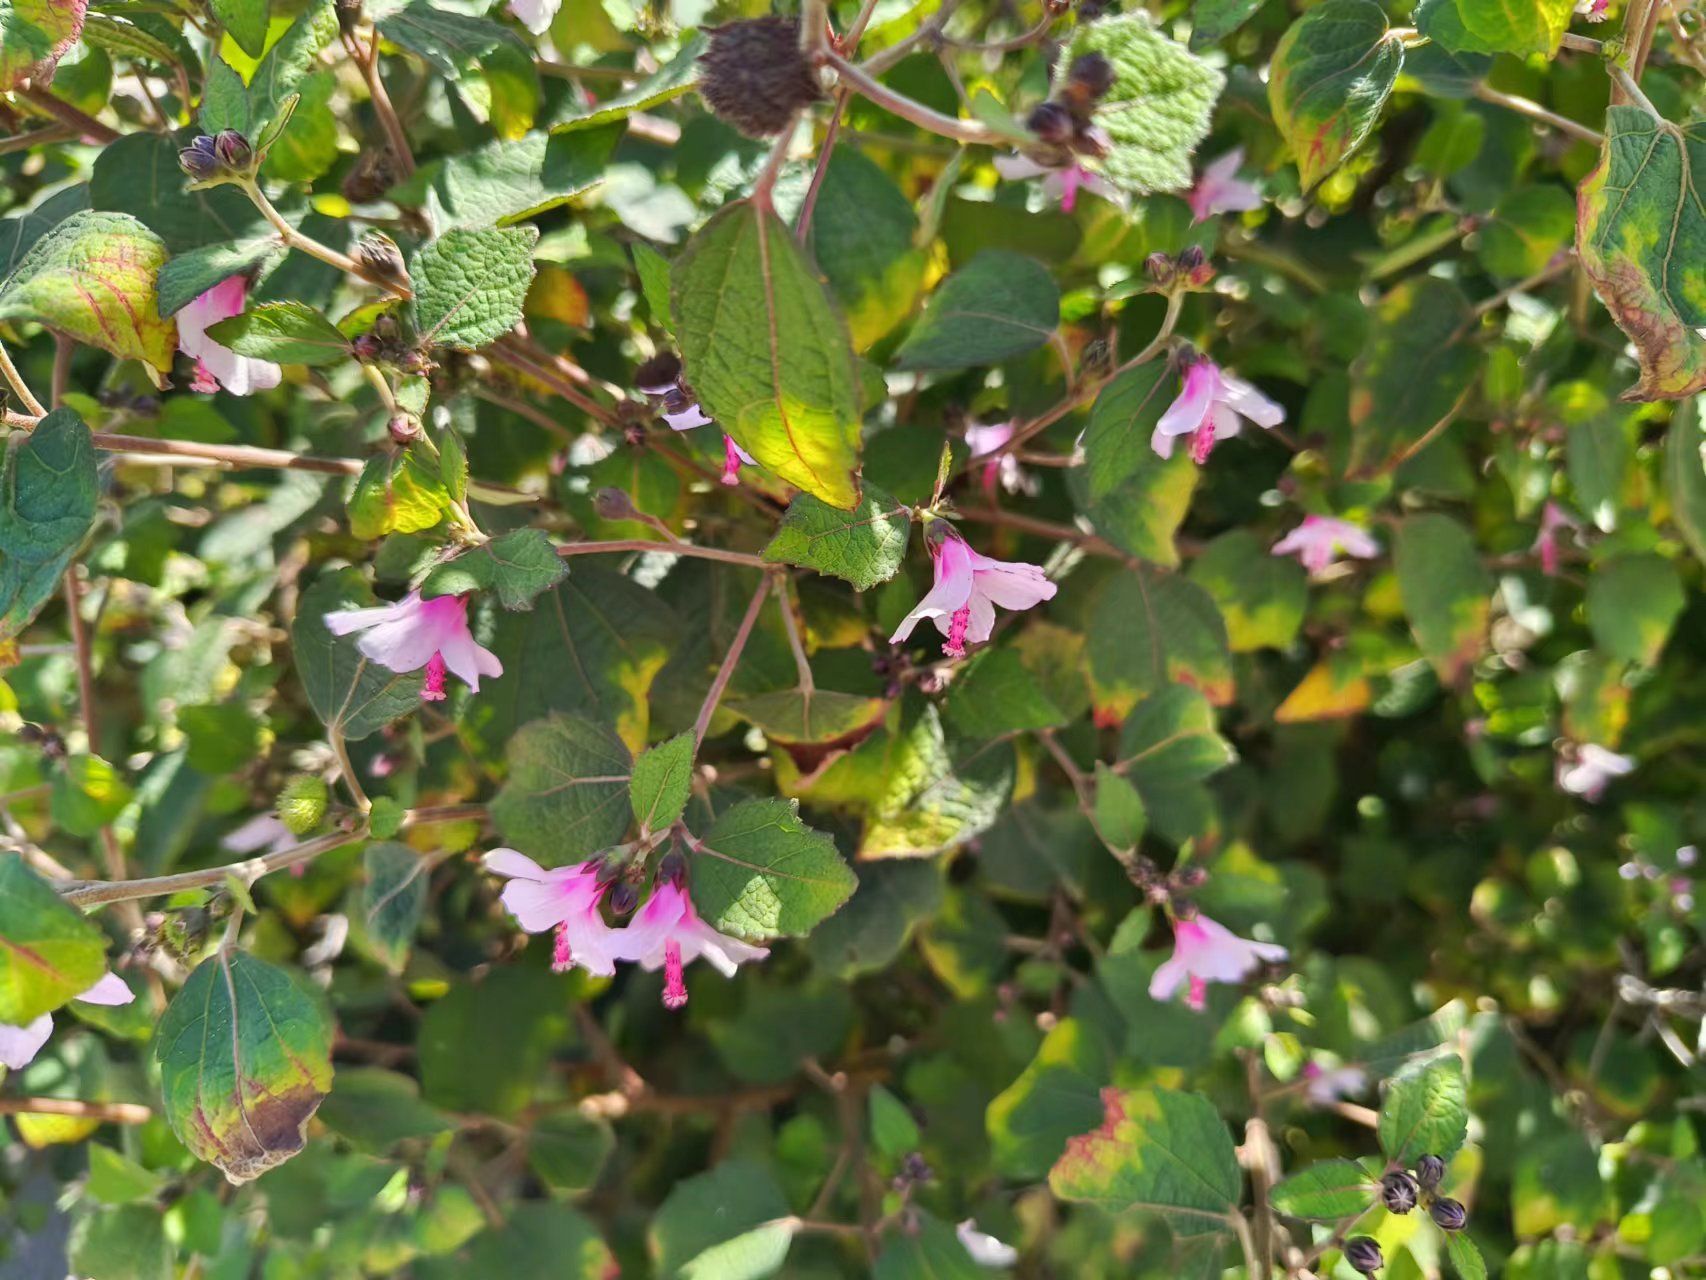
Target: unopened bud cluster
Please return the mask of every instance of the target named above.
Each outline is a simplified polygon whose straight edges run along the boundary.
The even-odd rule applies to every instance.
[[[213,136],[200,135],[179,152],[180,168],[196,183],[211,184],[233,179],[244,179],[252,176],[255,165],[254,151],[246,137],[235,129],[226,129]]]
[[[1413,1170],[1396,1169],[1385,1174],[1380,1183],[1380,1201],[1391,1214],[1403,1216],[1424,1204],[1434,1224],[1447,1231],[1461,1231],[1467,1224],[1467,1208],[1458,1200],[1436,1195],[1446,1172],[1445,1163],[1438,1155],[1421,1155]],[[1344,1256],[1350,1267],[1364,1275],[1373,1275],[1384,1263],[1378,1243],[1369,1237],[1355,1237],[1345,1241]]]
[[[1145,260],[1145,273],[1157,289],[1164,292],[1180,289],[1199,289],[1209,285],[1216,273],[1202,248],[1192,245],[1175,255],[1158,252],[1150,254]]]
[[[1095,106],[1114,84],[1114,69],[1103,54],[1092,52],[1081,55],[1072,62],[1064,82],[1051,99],[1035,107],[1026,119],[1026,126],[1041,143],[1080,155],[1101,156],[1107,152],[1107,140],[1091,121]]]

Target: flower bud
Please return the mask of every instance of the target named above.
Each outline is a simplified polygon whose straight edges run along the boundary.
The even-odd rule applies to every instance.
[[[1077,57],[1069,68],[1068,76],[1070,81],[1081,88],[1093,99],[1102,97],[1109,91],[1114,81],[1114,69],[1106,57],[1098,52],[1090,52]]]
[[[632,912],[638,903],[638,890],[632,883],[625,880],[616,885],[611,891],[609,897],[610,908],[615,915],[624,916]]]
[[[378,338],[370,333],[360,335],[353,340],[351,344],[352,353],[355,359],[362,362],[371,362],[378,358],[382,350],[382,344]]]
[[[1403,1215],[1410,1213],[1415,1207],[1419,1198],[1419,1189],[1415,1180],[1407,1172],[1395,1171],[1382,1178],[1381,1193],[1383,1204],[1392,1214]]]
[[[1072,141],[1076,131],[1076,124],[1069,110],[1060,104],[1052,101],[1042,103],[1032,110],[1025,122],[1026,127],[1041,141],[1059,145]]]
[[[1378,1242],[1369,1237],[1359,1236],[1347,1240],[1344,1246],[1343,1255],[1347,1263],[1355,1270],[1363,1275],[1371,1275],[1384,1265],[1384,1258]]]
[[[768,137],[781,133],[800,109],[820,99],[823,94],[812,68],[801,53],[798,19],[773,15],[707,28],[709,43],[699,60],[699,92],[713,114],[748,137]]]
[[[207,181],[219,174],[221,162],[215,150],[215,140],[206,134],[196,137],[189,146],[179,151],[179,164],[184,173],[195,181]]]
[[[1144,262],[1145,271],[1151,282],[1159,286],[1165,286],[1172,281],[1175,271],[1175,264],[1170,255],[1160,251],[1156,251],[1147,256]]]
[[[214,138],[214,151],[220,162],[225,166],[234,170],[242,170],[247,168],[253,153],[250,144],[241,132],[233,129],[224,129]]]
[[[1442,1197],[1435,1200],[1430,1207],[1430,1214],[1434,1222],[1443,1229],[1449,1231],[1459,1231],[1465,1227],[1467,1220],[1467,1210],[1461,1202],[1448,1197]]]
[[[421,422],[411,414],[399,412],[390,417],[387,424],[388,433],[392,441],[399,445],[407,445],[420,437],[422,430]]]
[[[678,850],[672,850],[659,861],[657,877],[659,882],[670,881],[679,881],[686,876],[686,861]]]
[[[1206,264],[1206,255],[1199,245],[1190,245],[1180,252],[1177,261],[1180,268],[1187,271],[1193,271]]]
[[[369,232],[355,246],[351,256],[365,274],[378,279],[401,280],[408,278],[403,258],[397,245],[388,237],[378,232]]]
[[[277,798],[276,809],[278,818],[293,835],[302,836],[311,832],[323,822],[329,805],[329,790],[324,780],[314,775],[298,774],[289,779]]]
[[[606,486],[596,491],[593,497],[594,509],[600,517],[607,520],[623,520],[637,518],[639,514],[627,493],[619,488]]]
[[[1431,1192],[1439,1186],[1443,1179],[1446,1169],[1445,1163],[1439,1156],[1429,1154],[1419,1158],[1414,1173],[1415,1178],[1422,1190]]]
[[[665,349],[641,364],[635,371],[635,386],[646,395],[664,395],[677,384],[682,374],[682,363],[678,355]]]

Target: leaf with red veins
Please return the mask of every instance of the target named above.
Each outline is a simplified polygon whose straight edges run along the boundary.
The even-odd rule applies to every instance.
[[[0,92],[10,91],[27,78],[45,83],[50,78],[58,61],[78,41],[84,22],[88,0],[0,0]]]

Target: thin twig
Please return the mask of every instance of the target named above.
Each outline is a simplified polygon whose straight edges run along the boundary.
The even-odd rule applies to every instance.
[[[746,612],[703,701],[693,727],[695,751],[703,741],[710,722],[739,661],[769,592],[769,581],[765,579],[760,581]]]
[[[0,1115],[53,1115],[114,1124],[137,1125],[148,1123],[153,1113],[149,1107],[137,1103],[100,1102],[40,1097],[0,1097]]]
[[[47,410],[33,394],[14,363],[4,345],[0,343],[0,372],[13,391],[31,412],[39,418],[46,415]]]
[[[797,243],[803,246],[808,242],[813,213],[824,182],[831,156],[835,146],[845,108],[851,92],[843,86],[837,93],[810,182],[796,218],[795,235]]]
[[[247,884],[278,870],[309,863],[322,854],[366,838],[365,826],[345,832],[338,832],[255,858],[201,870],[133,880],[93,881],[74,882],[56,886],[66,902],[85,907],[161,896],[224,884],[227,876],[235,876]]]
[[[795,662],[799,684],[806,702],[808,717],[811,696],[815,690],[815,683],[808,658],[790,597],[787,578],[779,574],[774,579],[778,602],[788,640]]]
[[[571,543],[556,548],[559,556],[568,557],[579,555],[630,552],[651,552],[692,557],[742,565],[772,572],[778,569],[777,565],[767,562],[760,556],[721,548],[683,542],[666,543],[642,538],[604,541]]]
[[[944,115],[890,88],[838,54],[830,52],[824,55],[825,64],[835,69],[842,82],[881,107],[926,130],[968,145],[1007,146],[1011,140],[985,125]]]
[[[1528,98],[1502,91],[1479,81],[1474,88],[1474,96],[1483,101],[1506,108],[1597,147],[1603,146],[1604,136],[1597,130],[1553,111]]]

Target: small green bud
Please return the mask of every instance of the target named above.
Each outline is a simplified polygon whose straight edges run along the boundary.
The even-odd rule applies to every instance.
[[[298,836],[307,835],[318,827],[325,818],[329,803],[329,790],[324,780],[315,776],[298,774],[290,779],[278,796],[276,807],[278,816],[291,833]]]

